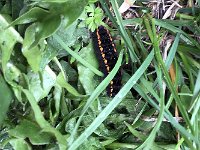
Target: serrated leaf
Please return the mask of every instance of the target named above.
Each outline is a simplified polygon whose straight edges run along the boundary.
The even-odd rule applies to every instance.
[[[92,17],[88,17],[87,19],[86,17],[86,24],[91,24],[89,23],[93,22],[93,18]]]
[[[94,12],[94,8],[90,6],[86,6],[85,8],[87,12]]]
[[[95,10],[95,14],[98,15],[102,15],[102,9],[101,9],[97,7]]]

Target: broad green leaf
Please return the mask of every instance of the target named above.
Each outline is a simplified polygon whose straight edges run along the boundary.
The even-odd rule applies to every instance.
[[[12,139],[10,140],[9,141],[9,142],[12,146],[14,150],[31,150],[31,148],[28,144],[24,139]]]
[[[61,19],[60,15],[49,15],[46,17],[41,22],[37,22],[36,24],[35,31],[35,40],[30,47],[31,47],[31,48],[36,46],[41,40],[43,40],[53,34],[59,27],[61,23]]]
[[[45,18],[49,16],[54,17],[51,15],[55,14],[54,15],[58,14],[60,15],[64,15],[66,19],[66,26],[67,26],[74,22],[82,12],[85,6],[87,5],[88,1],[86,0],[69,0],[65,1],[61,0],[57,1],[53,0],[47,1],[49,0],[46,0],[42,1],[36,1],[39,2],[39,6],[45,6],[45,9],[40,8],[39,7],[35,7],[30,10],[26,13],[21,16],[14,21],[13,21],[11,25],[21,24],[28,23],[36,21],[40,22],[41,20],[45,20]],[[49,9],[49,11],[45,10],[48,9]],[[46,5],[43,5],[44,4]]]
[[[0,96],[1,94],[0,103],[0,126],[0,128],[6,116],[6,114],[8,110],[10,104],[13,98],[13,96],[10,88],[5,81],[1,73],[0,74]]]
[[[35,37],[33,42],[31,46],[31,48],[35,46],[39,43],[39,41],[48,37],[56,31],[61,23],[61,15],[64,15],[65,25],[66,27],[73,23],[80,15],[82,12],[87,2],[86,0],[76,0],[72,1],[66,1],[63,3],[50,3],[46,2],[48,8],[43,9],[37,7],[33,8],[29,11],[14,21],[11,25],[34,22],[36,23],[35,32]],[[49,7],[49,11],[44,10],[47,9],[48,9]]]
[[[24,4],[24,0],[18,0],[16,1],[11,1],[11,3],[12,9],[11,7],[12,11],[12,18],[15,19],[20,15],[20,12],[23,8]]]
[[[1,56],[2,58],[0,59],[2,64],[2,68],[4,75],[5,80],[11,85],[13,86],[13,90],[15,94],[19,101],[21,101],[20,95],[21,95],[20,89],[18,85],[15,83],[19,81],[19,77],[21,73],[18,68],[11,63],[9,61],[12,53],[14,49],[14,47],[18,42],[22,44],[23,40],[22,38],[16,30],[12,27],[6,28],[9,24],[1,14],[0,16],[0,44]]]
[[[1,12],[0,13],[3,14],[10,14],[11,12],[10,8],[11,6],[10,2],[6,1],[3,6],[2,5]],[[3,4],[2,0],[1,3]]]
[[[40,70],[40,66],[42,57],[42,50],[37,46],[36,46],[32,48],[29,47],[32,45],[32,44],[35,38],[35,29],[37,26],[35,23],[31,25],[27,28],[27,29],[25,33],[25,36],[23,44],[22,51],[28,62],[34,72],[36,72]]]
[[[70,63],[66,61],[61,61],[60,63],[64,72],[66,77],[67,77],[68,81],[71,82],[69,81],[76,82],[78,79],[78,75],[77,71],[73,68],[72,67]]]
[[[55,58],[58,53],[59,49],[56,48],[52,46],[52,43],[48,42],[48,44],[43,46],[45,46],[44,52],[43,50],[42,58],[40,64],[40,68],[43,70],[48,64],[52,59],[53,61],[54,56]]]
[[[38,7],[35,7],[29,10],[29,11],[22,15],[11,23],[9,26],[13,26],[19,24],[25,24],[33,22],[38,21],[44,20],[45,17],[49,15],[49,11],[46,10]]]
[[[21,85],[21,80],[25,79],[22,76],[22,74],[20,70],[13,64],[9,62],[7,65],[7,67],[4,74],[7,79],[7,81],[12,87],[12,89],[18,101],[22,102],[21,90],[23,85]]]
[[[60,11],[61,13],[62,14],[63,14],[66,20],[66,27],[70,25],[72,23],[80,16],[88,2],[88,0],[68,0],[70,1],[66,1],[66,3],[62,3],[53,9],[56,11]]]
[[[35,118],[36,121],[43,130],[44,132],[48,132],[53,134],[56,138],[58,142],[60,148],[62,149],[66,149],[66,141],[64,136],[57,130],[50,125],[45,119],[41,110],[36,101],[34,97],[28,90],[24,89],[23,90],[23,91],[27,98],[33,110]]]
[[[40,68],[41,68],[42,57],[42,53],[40,49],[36,46],[36,47],[29,49],[30,50],[23,51],[23,53],[26,58],[28,62],[31,67],[31,69],[35,72],[37,72],[41,70]]]
[[[79,79],[82,84],[83,88],[84,88],[87,95],[89,94],[89,95],[94,91],[94,87],[95,88],[97,83],[94,82],[94,76],[95,74],[88,68],[87,68],[79,63],[78,62],[77,68],[78,66],[79,78]],[[97,64],[96,55],[95,57],[94,52],[91,47],[91,44],[81,50],[80,52],[80,56],[86,60],[88,60],[89,63],[96,67],[98,66]]]
[[[27,77],[29,81],[28,86],[29,86],[29,90],[33,95],[35,99],[37,102],[41,100],[42,98],[46,97],[53,86],[55,85],[56,81],[54,74],[52,74],[53,72],[46,67],[44,71],[42,71],[39,73],[35,73],[31,71],[28,72]]]
[[[58,43],[71,55],[78,61],[85,66],[89,68],[91,69],[89,70],[91,70],[96,74],[100,76],[103,76],[103,73],[98,70],[92,65],[85,60],[83,59],[76,53],[69,48],[68,45],[66,45],[64,41],[56,34],[54,35],[55,41],[56,39]]]
[[[15,128],[8,131],[10,136],[11,136],[22,139],[28,138],[33,145],[39,145],[48,144],[50,141],[52,137],[53,136],[49,134],[42,131],[42,130],[37,123],[36,123],[25,119],[21,121],[20,124],[15,127]]]
[[[59,37],[61,37],[69,47],[74,45],[78,37],[75,37],[74,34],[76,30],[78,23],[76,20],[75,22],[74,22],[69,26],[67,28],[65,22],[63,22],[59,29],[59,30],[55,33],[59,35]],[[57,42],[54,40],[53,38],[54,42]],[[62,46],[61,48],[63,49]]]
[[[3,72],[5,72],[6,68],[6,66],[9,60],[14,47],[17,42],[18,42],[22,43],[23,39],[22,38],[19,34],[13,27],[7,28],[6,28],[9,24],[4,18],[1,14],[0,16],[0,48],[2,52],[2,62]],[[8,78],[6,77],[5,77],[6,79]]]

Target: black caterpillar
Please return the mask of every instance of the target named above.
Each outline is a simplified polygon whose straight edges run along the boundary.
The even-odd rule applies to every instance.
[[[92,34],[93,44],[95,51],[95,53],[98,59],[100,67],[100,70],[104,73],[104,77],[106,77],[114,67],[116,63],[118,58],[118,54],[117,52],[111,36],[108,30],[103,26],[99,26]],[[121,87],[121,79],[122,79],[121,75],[121,71],[119,70],[115,76],[110,82],[106,89],[107,91],[107,95],[111,97],[114,97],[119,91]]]

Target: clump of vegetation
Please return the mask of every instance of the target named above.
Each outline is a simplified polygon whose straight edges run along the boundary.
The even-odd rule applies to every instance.
[[[193,0],[174,1],[170,0],[162,1],[140,0],[113,0],[109,1],[99,0],[76,0],[72,1],[58,0],[0,0],[0,7],[0,111],[0,149],[67,149],[71,150],[78,149],[200,149],[200,120],[199,114],[200,100],[200,24],[200,2]],[[111,33],[119,55],[116,65],[106,78],[102,80],[103,74],[99,69],[99,64],[96,58],[90,35],[100,25],[105,26]],[[119,69],[122,74],[122,87],[118,94],[112,98],[107,96],[105,89]]]

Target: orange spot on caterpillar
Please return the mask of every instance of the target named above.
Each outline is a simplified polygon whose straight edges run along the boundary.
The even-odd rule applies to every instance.
[[[92,34],[93,41],[93,45],[95,50],[95,53],[99,62],[99,65],[101,70],[104,74],[104,77],[106,77],[114,67],[116,63],[118,58],[118,54],[112,39],[111,35],[107,29],[103,26],[99,26]],[[119,70],[113,79],[109,84],[106,89],[107,91],[107,95],[111,97],[115,96],[117,94],[121,87],[121,71]]]
[[[104,63],[107,64],[107,60],[105,59],[104,58]]]

